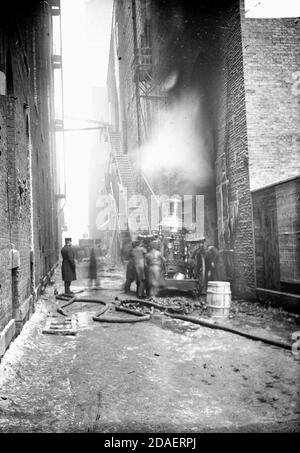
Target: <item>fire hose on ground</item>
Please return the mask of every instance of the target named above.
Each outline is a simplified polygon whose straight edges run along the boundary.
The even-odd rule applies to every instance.
[[[134,318],[130,317],[117,317],[101,316],[108,310],[109,306],[106,302],[101,300],[97,299],[81,297],[76,295],[70,298],[69,296],[58,295],[55,299],[66,300],[68,301],[57,309],[57,312],[64,316],[68,316],[66,312],[62,309],[76,302],[82,302],[99,303],[104,305],[103,309],[91,318],[95,321],[101,322],[122,323],[132,323],[146,321],[151,319],[151,315],[144,315],[140,312],[123,307],[115,307],[116,311],[124,312],[137,316]]]
[[[282,342],[251,334],[229,327],[223,324],[217,324],[197,318],[190,316],[175,314],[167,313],[165,310],[163,314],[172,318],[190,322],[209,328],[222,330],[231,333],[242,336],[248,339],[256,341],[261,341],[267,344],[285,349],[290,350],[292,349],[292,345],[286,342]],[[146,301],[137,299],[128,299],[121,302],[134,303],[138,303],[143,305],[152,306],[156,308],[166,310],[172,308],[171,306],[164,307],[156,303],[150,301]],[[119,300],[118,298],[115,299]]]
[[[150,320],[151,316],[150,314],[146,315],[144,315],[138,311],[129,309],[125,307],[122,307],[116,306],[115,309],[117,311],[128,313],[133,315],[137,317],[134,318],[130,317],[114,317],[104,316],[106,317],[101,316],[104,312],[93,317],[94,322],[95,321],[101,322],[122,323],[130,323],[141,322]]]
[[[86,298],[75,295],[72,297],[66,297],[62,298],[62,296],[56,296],[56,299],[65,300],[67,300],[67,302],[57,309],[57,312],[63,315],[64,316],[68,316],[66,312],[63,309],[68,306],[76,302],[84,302],[99,303],[103,305],[104,305],[104,309],[95,316],[100,316],[109,308],[106,302],[103,301],[98,299],[94,299]]]
[[[284,342],[277,341],[258,336],[258,335],[249,334],[240,330],[231,328],[227,326],[221,324],[217,324],[207,321],[189,316],[179,315],[174,315],[170,313],[165,313],[163,314],[172,318],[179,319],[184,321],[188,321],[205,327],[209,327],[209,328],[222,330],[228,332],[245,337],[245,338],[250,339],[256,341],[261,341],[267,344],[279,347],[285,349],[291,350],[292,346],[291,344]]]
[[[135,316],[135,318],[130,317],[119,317],[101,316],[108,310],[109,306],[106,302],[96,299],[92,299],[81,297],[75,295],[59,308],[57,310],[61,315],[68,316],[62,309],[76,302],[84,302],[99,303],[105,306],[99,313],[92,317],[93,321],[116,323],[130,323],[141,322],[150,320],[155,308],[162,310],[165,310],[163,314],[174,319],[191,322],[208,328],[220,330],[234,334],[256,341],[261,341],[269,345],[289,350],[292,350],[292,345],[286,342],[282,342],[251,334],[229,327],[223,324],[218,324],[214,323],[190,316],[167,313],[166,310],[172,308],[171,306],[164,307],[154,302],[137,299],[126,299],[119,302],[124,303],[134,303],[151,307],[151,311],[150,314],[145,315],[138,311],[124,307],[118,306],[114,307],[116,311],[128,313]],[[61,299],[60,295],[55,298]],[[119,301],[117,296],[115,300]]]

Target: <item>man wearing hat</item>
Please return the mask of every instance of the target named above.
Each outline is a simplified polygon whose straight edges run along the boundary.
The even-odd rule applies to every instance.
[[[72,247],[72,238],[65,238],[65,245],[61,250],[61,254],[63,259],[62,264],[62,278],[64,282],[65,288],[65,294],[71,294],[70,287],[72,281],[76,280],[76,272],[75,255],[74,251]]]

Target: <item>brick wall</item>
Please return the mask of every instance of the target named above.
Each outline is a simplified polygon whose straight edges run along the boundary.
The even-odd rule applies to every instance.
[[[118,62],[120,75],[121,118],[126,128],[126,149],[136,170],[139,163],[139,154],[138,147],[139,139],[142,144],[148,141],[153,122],[158,119],[160,112],[169,102],[163,99],[161,92],[166,78],[176,69],[179,74],[179,90],[169,94],[170,101],[175,100],[177,95],[184,86],[190,85],[195,61],[199,53],[199,45],[203,48],[207,41],[199,37],[200,30],[206,22],[206,18],[199,23],[199,16],[193,16],[193,7],[187,11],[185,18],[181,20],[185,31],[177,27],[178,14],[183,12],[179,6],[181,2],[150,2],[140,1],[136,1],[134,7],[131,0],[121,2],[115,2],[114,39],[116,36]],[[157,97],[147,101],[141,96],[139,107],[139,116],[137,111],[135,74],[134,65],[134,22],[136,27],[136,44],[139,49],[147,44],[152,48],[153,65],[151,95]],[[209,188],[203,185],[199,177],[199,184],[202,190],[196,190],[193,184],[182,186],[179,191],[177,181],[166,183],[163,175],[159,175],[157,180],[150,181],[153,188],[159,193],[166,193],[166,186],[169,193],[201,194]],[[213,182],[211,180],[210,184],[212,193],[207,197],[206,206],[206,214],[209,218],[205,223],[210,230],[206,232],[209,239],[214,238],[216,227],[216,215]],[[145,35],[150,32],[150,39],[145,41]],[[207,156],[212,162],[213,156]],[[193,89],[196,81],[192,81]],[[192,2],[194,6],[196,2]]]
[[[245,94],[243,74],[243,59],[239,1],[226,1],[219,10],[218,21],[216,25],[216,63],[212,95],[214,107],[215,144],[216,152],[216,166],[219,244],[221,248],[232,249],[234,253],[235,271],[233,289],[236,294],[244,294],[250,297],[254,296],[255,278],[254,245],[252,225],[252,206],[249,182],[249,172]],[[223,198],[219,193],[223,192]]]
[[[250,190],[253,191],[255,238],[257,286],[265,289],[299,293],[299,270],[297,230],[299,223],[299,180],[290,180],[300,175],[300,92],[299,88],[300,48],[300,24],[296,18],[257,19],[244,17],[244,1],[241,1],[241,18],[247,126],[247,135],[249,155]]]
[[[213,202],[208,212],[218,220],[218,247],[233,250],[235,267],[234,293],[253,296],[255,287],[255,265],[251,190],[299,175],[299,130],[300,126],[299,105],[299,23],[292,19],[260,20],[244,18],[243,1],[238,0],[214,1],[190,1],[162,0],[151,2],[150,25],[153,66],[153,89],[151,94],[160,97],[166,84],[171,76],[177,74],[174,86],[168,90],[165,101],[149,104],[147,110],[145,103],[141,102],[140,141],[147,141],[147,128],[151,131],[151,124],[163,102],[169,107],[181,96],[185,89],[191,88],[201,97],[206,115],[205,126],[212,129],[214,143],[212,152],[208,157],[214,160],[215,181],[211,181],[211,187],[216,193],[217,203]],[[120,75],[120,108],[122,124],[126,126],[127,148],[132,160],[137,162],[138,128],[133,64],[134,50],[134,39],[131,0],[115,3],[115,28]],[[145,1],[135,1],[136,15],[137,47],[141,46],[141,38],[145,30],[145,6],[150,3]]]
[[[299,147],[300,116],[299,95],[300,22],[295,19],[244,19],[244,0],[189,2],[163,0],[151,2],[150,23],[153,70],[153,84],[151,94],[160,97],[157,102],[141,103],[141,112],[146,123],[140,125],[141,142],[147,140],[147,127],[151,132],[151,123],[163,105],[170,107],[185,89],[191,87],[201,97],[207,118],[207,126],[212,128],[214,143],[212,156],[215,161],[215,186],[217,204],[212,200],[206,211],[217,216],[218,245],[221,249],[234,250],[234,293],[253,296],[257,278],[257,285],[262,285],[265,280],[269,288],[284,290],[284,285],[290,285],[289,278],[297,285],[299,265],[296,256],[295,233],[299,220],[296,186],[288,183],[277,186],[275,195],[266,202],[265,196],[256,203],[254,219],[252,206],[251,191],[298,176],[300,170]],[[115,11],[118,24],[116,28],[120,70],[121,116],[127,128],[127,148],[132,159],[137,161],[137,117],[133,64],[134,39],[132,24],[132,2],[128,0],[124,2],[115,2]],[[145,23],[145,6],[150,2],[136,1],[137,46],[140,46]],[[269,241],[269,233],[259,230],[257,207],[265,208],[263,226],[272,230],[273,239]],[[263,268],[263,249],[271,255],[272,265],[267,271]],[[174,73],[176,81],[163,100],[163,88]],[[166,182],[162,178],[152,186],[157,189],[166,187]],[[257,247],[256,258],[254,254],[254,228]],[[206,220],[206,225],[214,223]]]
[[[2,96],[1,111],[3,122],[2,130],[6,140],[3,149],[1,171],[1,189],[3,204],[1,202],[1,230],[5,228],[1,233],[1,294],[0,300],[1,312],[0,327],[3,327],[22,303],[31,294],[30,279],[30,206],[29,191],[30,185],[28,163],[28,147],[23,103],[11,97]],[[19,252],[20,258],[20,264],[15,281],[14,299],[12,295],[12,268],[10,262],[11,242]]]
[[[51,92],[51,79],[50,52],[51,36],[49,11],[45,2],[32,0],[18,7],[12,2],[2,8],[0,22],[0,43],[1,48],[0,69],[6,76],[6,91],[0,97],[0,161],[0,303],[0,332],[10,319],[14,318],[20,328],[32,307],[33,291],[58,259],[57,226],[54,186],[54,163],[52,143]],[[11,242],[19,254],[19,265],[11,265]],[[31,253],[34,248],[34,261]]]
[[[212,128],[214,143],[211,157],[215,158],[215,181],[212,182],[216,191],[217,203],[215,210],[218,220],[218,245],[220,249],[234,251],[234,271],[233,292],[253,296],[255,285],[254,256],[254,246],[252,226],[252,210],[249,177],[245,93],[243,75],[243,62],[241,24],[239,1],[230,0],[223,2],[163,2],[164,7],[157,1],[156,20],[156,39],[154,46],[156,79],[162,83],[173,73],[177,73],[177,81],[170,93],[171,102],[184,88],[192,88],[195,94],[201,97],[203,110],[205,114],[205,122],[199,123],[199,127]]]
[[[244,2],[241,2],[242,8],[242,29],[244,69],[246,100],[248,142],[250,170],[250,183],[251,191],[282,181],[300,174],[300,91],[299,87],[300,75],[300,22],[294,18],[258,19],[244,17]]]
[[[8,265],[9,262],[10,242],[9,201],[7,189],[8,177],[8,163],[7,140],[7,135],[6,112],[7,105],[5,96],[0,96],[0,169],[1,167],[0,176],[0,273],[1,277],[0,286],[0,332],[12,317],[11,276],[11,271]]]
[[[15,300],[15,309],[31,295],[30,278],[30,261],[31,237],[30,208],[31,204],[30,193],[29,155],[28,128],[26,124],[26,114],[22,100],[11,98],[8,103],[8,111],[7,118],[11,123],[10,131],[8,135],[8,150],[11,181],[9,188],[12,228],[12,241],[17,249],[20,253],[20,259],[21,263],[19,271],[19,281],[18,285],[19,293],[19,300]]]

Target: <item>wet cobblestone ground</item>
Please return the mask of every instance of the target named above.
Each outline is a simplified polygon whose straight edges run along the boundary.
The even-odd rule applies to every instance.
[[[151,321],[134,324],[99,323],[91,319],[100,310],[100,305],[88,302],[76,303],[66,308],[69,316],[76,316],[78,329],[77,336],[46,335],[42,333],[49,315],[56,314],[58,303],[53,294],[54,286],[49,286],[37,304],[36,311],[21,333],[11,345],[0,364],[0,432],[207,432],[257,432],[300,431],[300,418],[299,359],[288,351],[228,333],[169,318],[156,311]],[[122,296],[122,273],[108,270],[102,274],[101,285],[104,290],[87,292],[108,303],[113,303],[116,296]],[[296,327],[288,316],[275,335],[287,338]],[[59,267],[55,275],[55,287],[62,292]],[[83,279],[76,282],[77,289],[87,283]],[[252,327],[262,329],[266,326],[262,323]],[[79,267],[79,275],[83,276],[83,266]]]

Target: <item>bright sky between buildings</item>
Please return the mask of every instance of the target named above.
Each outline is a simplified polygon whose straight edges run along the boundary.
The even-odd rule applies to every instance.
[[[113,0],[61,0],[62,20],[62,49],[63,59],[65,128],[93,126],[86,122],[75,122],[74,118],[80,118],[93,119],[92,88],[98,86],[105,86],[106,82],[109,50]],[[67,194],[65,210],[65,216],[68,229],[63,236],[72,236],[74,244],[83,234],[88,232],[88,211],[89,155],[92,145],[99,135],[99,131],[87,131],[65,132],[66,170],[66,190]]]
[[[246,18],[269,18],[292,17],[300,17],[300,0],[245,0],[245,14]]]

